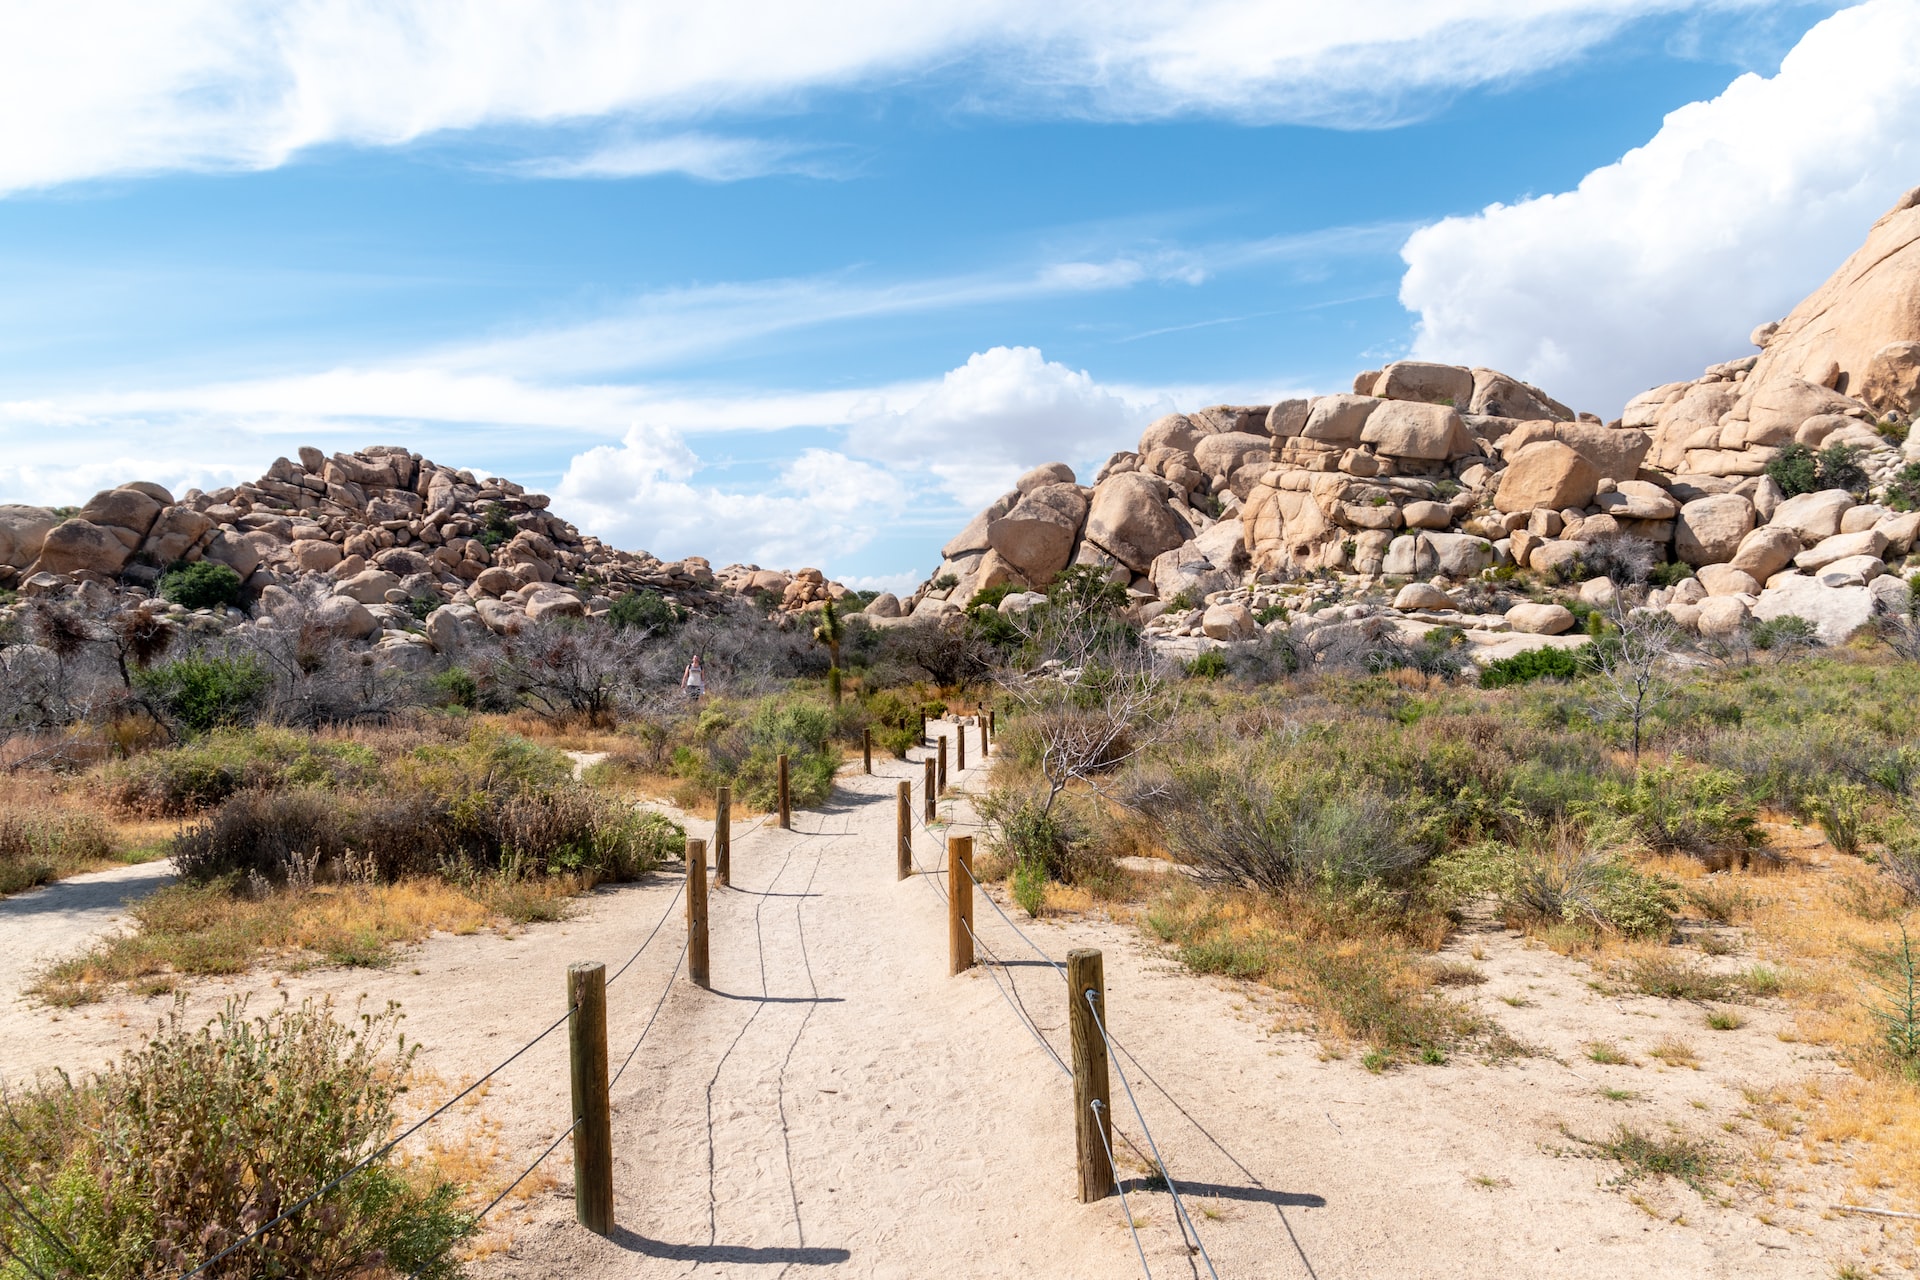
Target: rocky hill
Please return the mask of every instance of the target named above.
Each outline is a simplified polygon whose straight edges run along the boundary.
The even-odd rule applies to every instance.
[[[1909,553],[1920,530],[1920,489],[1920,436],[1905,435],[1920,395],[1920,190],[1913,191],[1874,226],[1864,246],[1790,315],[1753,333],[1761,351],[1636,396],[1613,422],[1573,412],[1542,390],[1495,370],[1406,361],[1359,374],[1351,392],[1256,406],[1221,405],[1158,419],[1131,450],[1113,454],[1087,487],[1062,463],[1032,470],[945,546],[941,566],[907,601],[876,600],[870,613],[934,618],[963,608],[981,590],[1006,584],[1043,588],[1069,565],[1095,565],[1126,586],[1151,634],[1163,640],[1243,641],[1310,607],[1316,624],[1373,614],[1365,602],[1389,599],[1409,635],[1452,624],[1478,645],[1503,653],[1573,628],[1576,616],[1563,605],[1504,588],[1488,570],[1511,565],[1588,602],[1604,602],[1649,564],[1682,563],[1647,600],[1692,630],[1728,635],[1755,618],[1802,616],[1835,641],[1867,622],[1877,602],[1904,606],[1907,586],[1887,568]],[[1786,493],[1767,468],[1784,456],[1797,466]],[[1786,451],[1795,444],[1833,452],[1825,465]],[[1015,592],[1000,607],[1021,609],[1029,597]]]
[[[790,574],[737,564],[716,572],[700,557],[671,561],[610,547],[551,512],[549,498],[511,482],[437,464],[401,447],[377,446],[329,457],[310,447],[298,450],[298,462],[280,457],[259,480],[226,489],[174,496],[157,484],[136,481],[100,492],[75,512],[20,505],[0,506],[0,585],[24,596],[79,596],[104,604],[114,595],[147,596],[170,566],[207,560],[229,565],[242,581],[242,604],[271,611],[283,593],[317,591],[328,597],[335,624],[353,638],[398,646],[422,640],[406,623],[430,612],[426,636],[437,647],[457,642],[462,629],[511,632],[537,618],[604,613],[623,592],[653,591],[687,608],[710,609],[728,593],[755,594],[774,607],[798,612],[847,593],[814,568]]]

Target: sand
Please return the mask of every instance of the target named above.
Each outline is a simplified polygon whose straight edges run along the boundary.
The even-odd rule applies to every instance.
[[[1126,1277],[1144,1272],[1119,1201],[1076,1202],[1070,1085],[995,983],[1009,983],[1057,1053],[1066,1054],[1065,984],[985,902],[977,908],[981,938],[1006,963],[948,977],[945,909],[931,875],[894,879],[894,784],[922,773],[915,762],[877,761],[872,779],[852,765],[826,810],[797,813],[792,833],[764,824],[736,835],[732,887],[711,892],[712,991],[673,977],[684,939],[673,875],[593,893],[575,918],[515,936],[433,937],[384,970],[263,974],[193,986],[196,1009],[235,993],[400,1000],[429,1070],[452,1082],[477,1076],[562,1012],[568,962],[600,959],[616,969],[664,915],[660,936],[609,989],[614,1088],[616,1234],[601,1240],[574,1224],[567,1144],[495,1220],[475,1277],[617,1276]],[[1105,951],[1109,1019],[1125,1071],[1209,1256],[1188,1249],[1171,1199],[1121,1143],[1127,1201],[1151,1275],[1239,1277],[1779,1277],[1831,1274],[1837,1261],[1912,1240],[1904,1226],[1822,1216],[1833,1192],[1816,1188],[1762,1206],[1755,1191],[1712,1202],[1675,1183],[1618,1185],[1619,1165],[1591,1157],[1575,1138],[1607,1136],[1623,1120],[1659,1133],[1670,1123],[1738,1150],[1763,1138],[1740,1091],[1837,1071],[1824,1056],[1779,1038],[1791,1015],[1755,1008],[1740,1031],[1708,1032],[1695,1006],[1597,994],[1586,969],[1488,923],[1455,939],[1451,958],[1480,948],[1488,981],[1465,995],[1540,1054],[1493,1066],[1470,1058],[1373,1074],[1285,1024],[1294,1020],[1271,992],[1193,977],[1128,924],[1093,918],[1031,921],[1010,905],[1006,912],[1052,957],[1085,945]],[[101,1061],[145,1032],[167,1003],[123,998],[65,1014],[9,1000],[0,1014],[1,1079]],[[569,1116],[564,1036],[554,1035],[498,1075],[479,1111],[497,1124],[503,1167],[531,1160],[563,1130]],[[1664,1067],[1646,1050],[1669,1035],[1695,1046],[1701,1069]],[[1149,1143],[1115,1075],[1116,1128],[1143,1150]],[[1591,1039],[1618,1041],[1635,1064],[1603,1068],[1582,1054]],[[17,921],[0,918],[0,945],[17,957]],[[922,831],[915,851],[931,870],[938,841]],[[942,808],[965,831],[972,815],[963,801]],[[978,758],[960,785],[985,784]]]

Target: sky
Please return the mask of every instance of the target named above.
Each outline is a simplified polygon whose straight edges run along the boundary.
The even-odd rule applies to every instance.
[[[939,545],[1028,466],[1065,459],[1083,478],[1163,412],[1350,389],[1355,372],[1410,356],[1501,368],[1608,419],[1636,392],[1752,351],[1745,335],[1817,286],[1920,174],[1919,0],[1842,5],[1738,0],[1117,0],[1037,6],[1004,0],[713,0],[698,6],[594,0],[73,0],[0,9],[0,501],[66,504],[132,478],[209,488],[259,476],[278,454],[392,444],[551,492],[560,513],[618,547],[786,568],[814,565],[855,586],[908,590],[937,566]]]

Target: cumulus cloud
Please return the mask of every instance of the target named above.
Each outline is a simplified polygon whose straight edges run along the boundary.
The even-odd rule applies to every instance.
[[[830,450],[808,449],[787,463],[766,489],[733,491],[694,483],[701,461],[675,431],[657,427],[634,427],[618,445],[598,446],[575,456],[555,490],[556,503],[577,525],[616,546],[645,548],[666,558],[703,554],[717,564],[735,560],[791,568],[809,564],[817,567],[866,547],[900,512],[909,498],[904,489],[882,469]]]
[[[1044,462],[1064,459],[1081,466],[1129,445],[1150,418],[1172,410],[1166,397],[1142,399],[1096,383],[1090,375],[1047,360],[1036,347],[997,347],[972,356],[916,401],[897,411],[879,404],[859,412],[846,440],[851,451],[892,465],[929,471],[964,505],[978,508],[1006,490],[1022,471]]]
[[[1920,5],[1911,0],[1874,0],[1821,21],[1787,54],[1775,76],[1743,75],[1718,97],[1671,112],[1650,142],[1585,177],[1576,189],[1440,221],[1407,241],[1401,300],[1419,316],[1414,352],[1421,357],[1494,365],[1536,382],[1563,400],[1611,417],[1632,394],[1662,382],[1696,375],[1705,364],[1752,352],[1746,336],[1756,324],[1782,316],[1858,246],[1872,222],[1920,178],[1920,84],[1909,63],[1920,42]]]
[[[901,84],[920,72],[967,64],[965,107],[1134,118],[1203,113],[1253,121],[1372,126],[1412,117],[1458,88],[1540,73],[1577,55],[1648,13],[1712,5],[1714,0],[1359,0],[1339,5],[1272,4],[1271,0],[1070,0],[1046,6],[1007,0],[809,0],[717,0],[699,5],[563,0],[533,6],[500,0],[310,0],[294,5],[218,0],[74,0],[56,5],[13,5],[0,15],[0,118],[34,123],[0,135],[0,192],[161,169],[268,168],[318,144],[387,145],[488,125],[559,125],[610,118],[658,127],[731,113],[788,109],[809,90]],[[720,172],[711,149],[652,154],[645,163]]]

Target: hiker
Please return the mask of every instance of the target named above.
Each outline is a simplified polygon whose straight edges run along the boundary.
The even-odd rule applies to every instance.
[[[704,693],[704,675],[700,657],[696,654],[689,663],[683,676],[682,684],[691,700],[698,700]]]

